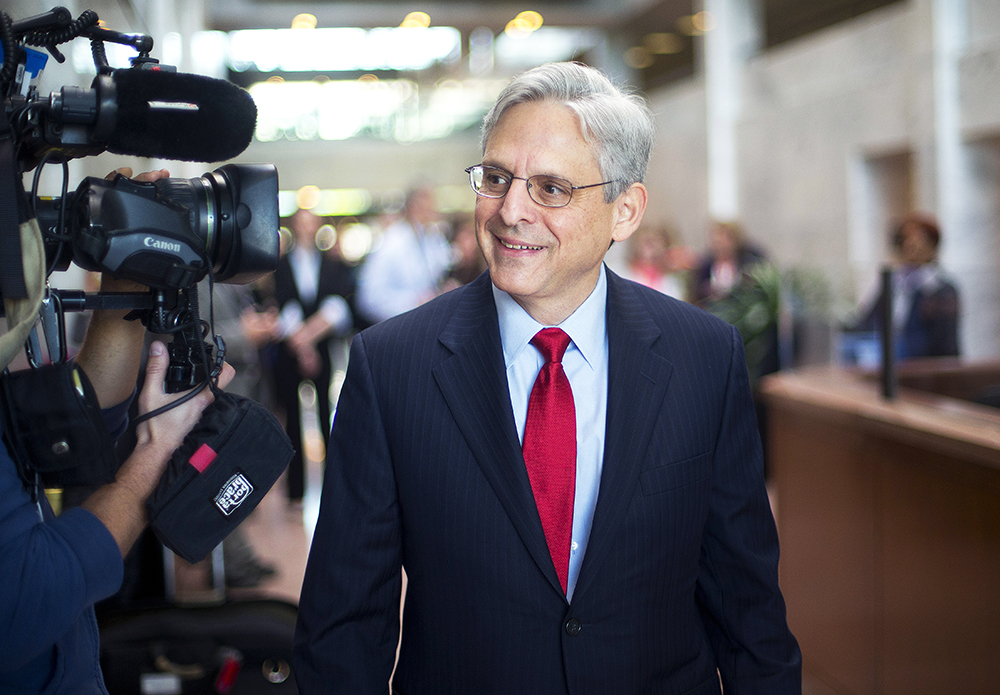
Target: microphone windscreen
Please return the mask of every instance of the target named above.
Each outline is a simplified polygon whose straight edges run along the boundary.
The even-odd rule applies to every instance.
[[[231,159],[242,153],[251,142],[256,126],[257,109],[249,93],[233,83],[200,75],[143,69],[121,69],[111,73],[116,89],[117,117],[113,134],[108,138],[107,149],[113,153],[165,159],[202,162],[217,162]]]

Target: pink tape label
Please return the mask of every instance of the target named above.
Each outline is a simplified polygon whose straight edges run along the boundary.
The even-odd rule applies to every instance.
[[[201,473],[215,460],[217,453],[207,444],[202,444],[189,459],[189,463]]]

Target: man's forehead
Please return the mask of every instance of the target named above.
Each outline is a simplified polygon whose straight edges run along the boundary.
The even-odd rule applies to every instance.
[[[512,120],[528,119],[530,123],[537,125],[542,123],[559,125],[563,131],[576,133],[583,139],[587,140],[582,121],[576,111],[566,104],[551,100],[543,100],[541,101],[530,101],[512,105],[506,109],[498,119],[494,130],[494,134]]]
[[[567,167],[598,165],[593,143],[585,137],[582,124],[577,114],[566,105],[550,101],[538,102],[528,102],[510,107],[503,113],[486,144],[483,160],[485,164],[508,169],[524,163],[529,167],[532,175],[545,173],[557,175],[564,174]],[[509,129],[517,127],[516,134]]]

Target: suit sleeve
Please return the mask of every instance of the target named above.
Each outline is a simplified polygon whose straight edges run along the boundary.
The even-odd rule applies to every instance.
[[[308,561],[300,601],[293,660],[297,684],[302,693],[386,694],[392,670],[400,627],[401,565],[401,521],[390,452],[375,390],[375,384],[362,336],[357,336],[352,345],[348,372],[339,402],[328,454],[320,513]]]
[[[703,538],[698,585],[698,600],[707,634],[716,656],[726,695],[801,693],[801,656],[796,642],[786,625],[785,606],[778,585],[778,537],[764,483],[762,451],[749,386],[742,342],[734,328],[725,400],[714,456],[712,502]]]

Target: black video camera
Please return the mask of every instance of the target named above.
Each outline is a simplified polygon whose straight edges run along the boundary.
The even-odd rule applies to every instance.
[[[108,151],[128,155],[209,162],[228,160],[241,153],[251,141],[256,123],[256,107],[247,92],[226,81],[178,73],[149,57],[153,42],[149,36],[123,34],[98,26],[96,13],[87,10],[74,22],[64,7],[16,23],[0,12],[1,65],[0,74],[0,205],[21,211],[20,219],[37,218],[46,247],[47,273],[68,268],[69,262],[150,287],[149,294],[107,295],[50,290],[42,309],[50,357],[65,360],[62,312],[101,308],[131,309],[153,333],[172,334],[167,389],[173,393],[204,383],[221,368],[222,354],[213,357],[213,345],[205,341],[209,326],[198,316],[197,283],[207,276],[216,281],[243,285],[275,270],[279,252],[276,168],[269,164],[228,164],[194,179],[171,178],[145,183],[118,176],[111,180],[86,177],[73,194],[67,191],[67,160]],[[89,90],[66,86],[44,98],[31,83],[45,65],[46,55],[29,47],[43,47],[60,62],[64,59],[56,46],[79,37],[90,38],[97,74]],[[39,172],[49,163],[63,166],[63,196],[49,199],[38,197]],[[134,47],[138,53],[127,70],[109,67],[103,45],[108,41]],[[16,225],[0,219],[0,245],[19,244]],[[31,192],[24,192],[20,174],[36,169]],[[11,287],[4,283],[0,293],[13,297]],[[217,339],[215,349],[223,353],[225,344]]]
[[[0,294],[6,299],[31,298],[26,317],[32,321],[38,286],[30,284],[21,260],[22,223],[40,255],[31,219],[36,218],[44,241],[46,275],[71,263],[150,287],[149,294],[113,295],[48,290],[40,306],[52,366],[42,369],[30,336],[26,348],[34,369],[0,376],[0,406],[5,444],[34,500],[41,485],[94,485],[113,479],[117,466],[94,392],[82,371],[66,360],[64,311],[104,308],[131,309],[153,333],[171,334],[166,389],[173,392],[210,386],[222,367],[225,343],[215,335],[215,348],[204,339],[213,328],[199,317],[197,283],[208,275],[210,282],[248,283],[276,269],[279,249],[276,169],[268,164],[228,164],[197,178],[138,182],[119,175],[110,180],[87,177],[69,194],[67,160],[101,152],[206,162],[229,160],[249,146],[256,126],[256,107],[247,92],[225,81],[173,72],[148,57],[153,41],[147,36],[127,36],[97,26],[97,14],[87,10],[75,22],[63,7],[17,23],[0,11],[0,98]],[[216,398],[173,457],[145,509],[160,540],[191,562],[199,560],[249,514],[288,464],[294,447],[272,414],[251,400],[216,391]],[[97,74],[89,90],[67,86],[43,99],[31,82],[44,64],[45,55],[28,47],[41,46],[62,62],[57,45],[81,36],[90,38]],[[50,162],[63,166],[63,195],[49,200],[38,197],[39,172]],[[106,40],[133,46],[139,53],[130,69],[114,70],[108,65],[103,46]],[[36,168],[30,195],[23,190],[22,174]],[[161,409],[145,413],[136,420],[155,416]]]

